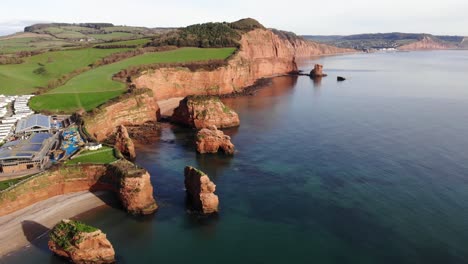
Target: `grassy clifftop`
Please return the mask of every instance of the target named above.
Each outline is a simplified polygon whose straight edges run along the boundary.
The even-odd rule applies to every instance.
[[[259,28],[265,28],[259,22],[251,18],[247,18],[231,23],[224,22],[220,23],[206,23],[193,25],[183,28],[164,34],[153,40],[149,45],[158,46],[172,45],[182,47],[199,47],[203,48],[214,47],[238,47],[242,33]]]

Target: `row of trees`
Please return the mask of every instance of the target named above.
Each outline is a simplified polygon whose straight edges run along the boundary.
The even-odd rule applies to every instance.
[[[207,48],[212,47],[216,48],[221,47],[239,47],[239,41],[243,32],[247,32],[259,28],[265,28],[259,22],[253,19],[247,18],[231,23],[224,22],[222,23],[207,23],[194,25],[174,31],[172,31],[157,37],[148,45],[155,46],[159,46],[172,45],[181,47],[185,46]]]

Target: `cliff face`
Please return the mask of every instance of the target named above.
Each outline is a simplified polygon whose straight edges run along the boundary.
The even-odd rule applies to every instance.
[[[405,45],[398,47],[399,50],[404,50],[408,51],[413,50],[438,50],[449,49],[453,49],[458,48],[454,45],[436,41],[429,37],[424,37],[422,40]]]
[[[290,40],[281,37],[269,30],[257,29],[244,34],[240,42],[240,50],[229,61],[227,65],[212,71],[204,70],[191,71],[186,68],[163,68],[153,71],[144,73],[133,81],[138,88],[148,88],[152,89],[157,100],[161,100],[176,97],[184,97],[188,95],[215,95],[232,93],[254,84],[258,79],[285,74],[297,70],[296,60],[302,58],[309,58],[313,56],[350,52],[354,50],[339,48],[300,39]]]
[[[159,117],[159,107],[150,90],[140,94],[130,95],[126,98],[122,98],[116,102],[110,103],[95,110],[94,112],[83,117],[87,131],[92,136],[96,138],[96,140],[101,141],[109,137],[119,125],[140,125],[149,122],[157,121]]]
[[[175,109],[170,121],[198,129],[214,126],[221,128],[225,128],[239,126],[240,122],[238,114],[223,104],[219,98],[214,96],[189,96],[180,101],[179,106]]]
[[[51,251],[58,255],[69,259],[74,263],[115,263],[115,252],[112,245],[101,230],[91,227],[79,222],[66,219],[56,225],[50,232],[48,246]]]
[[[149,175],[146,170],[137,168],[133,163],[126,161],[119,161],[109,165],[91,165],[65,166],[49,170],[24,182],[13,188],[0,193],[0,216],[6,215],[38,202],[58,195],[89,190],[90,191],[100,191],[102,190],[115,192],[119,197],[124,207],[129,213],[136,214],[148,214],[153,212],[158,208],[153,197],[153,189]]]

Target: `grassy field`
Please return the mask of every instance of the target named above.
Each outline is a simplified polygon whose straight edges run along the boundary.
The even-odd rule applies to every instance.
[[[0,181],[0,191],[4,190],[18,183],[19,182],[28,178],[32,176],[30,175],[28,176],[4,181]]]
[[[29,51],[47,49],[60,47],[64,45],[70,45],[70,43],[62,40],[51,37],[46,37],[40,36],[42,37],[22,37],[7,39],[0,39],[0,54],[14,53],[21,51]]]
[[[152,40],[148,38],[144,38],[142,39],[138,39],[130,40],[120,41],[108,43],[102,43],[98,45],[134,45],[141,46],[150,42]]]
[[[94,151],[86,151],[82,152],[79,156],[76,157],[71,160],[65,162],[66,165],[70,165],[87,163],[98,164],[107,164],[117,160],[117,159],[114,154],[114,149],[109,147],[103,147],[102,149]]]
[[[117,96],[125,91],[125,84],[112,80],[112,75],[123,69],[133,66],[157,63],[171,63],[223,59],[228,57],[236,50],[233,48],[216,48],[210,49],[188,48],[182,48],[180,49],[163,52],[149,53],[131,58],[115,63],[99,67],[74,77],[63,86],[54,89],[44,95],[34,97],[31,101],[30,106],[37,111],[46,110],[56,112],[72,112],[82,108],[86,110],[90,110],[112,98]]]
[[[86,66],[104,57],[116,52],[124,51],[127,49],[98,49],[88,48],[85,49],[49,52],[27,58],[25,58],[25,63],[12,65],[0,65],[0,94],[23,94],[35,92],[38,87],[45,87],[50,80],[57,78],[76,69]],[[43,74],[37,74],[33,72],[39,67],[39,63],[43,64],[48,73]]]
[[[96,39],[96,40],[100,40],[107,41],[117,39],[127,39],[134,38],[135,36],[135,34],[124,32],[111,32],[113,33],[101,34],[92,34],[88,35],[88,37],[92,37]]]

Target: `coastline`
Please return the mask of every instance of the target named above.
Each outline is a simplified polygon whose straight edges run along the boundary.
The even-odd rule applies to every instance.
[[[102,206],[107,206],[106,201],[113,199],[113,194],[109,192],[100,192],[92,193],[88,191],[80,192],[57,196],[37,203],[15,212],[0,218],[0,228],[2,231],[2,235],[0,238],[0,259],[15,251],[19,250],[31,244],[36,239],[41,237],[59,221],[65,218],[71,218],[95,208]]]

